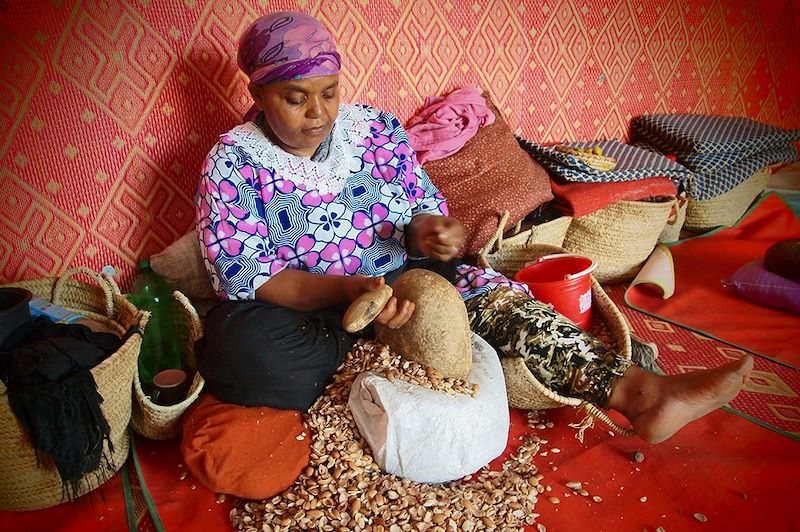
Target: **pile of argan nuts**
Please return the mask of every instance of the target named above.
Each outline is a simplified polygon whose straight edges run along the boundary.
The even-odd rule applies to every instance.
[[[464,380],[449,379],[416,363],[405,360],[381,344],[362,340],[355,345],[325,392],[310,409],[305,420],[313,438],[309,465],[292,486],[281,494],[265,501],[236,501],[230,515],[234,528],[245,531],[318,530],[423,531],[521,530],[527,525],[537,524],[539,532],[546,528],[536,522],[535,506],[539,494],[546,491],[541,483],[543,477],[531,460],[539,450],[540,439],[534,435],[526,437],[515,453],[504,462],[500,470],[483,469],[477,473],[449,483],[432,485],[415,482],[382,472],[373,460],[370,448],[360,434],[347,403],[353,381],[360,372],[371,370],[392,379],[401,379],[446,393],[465,393],[474,396],[480,390]]]

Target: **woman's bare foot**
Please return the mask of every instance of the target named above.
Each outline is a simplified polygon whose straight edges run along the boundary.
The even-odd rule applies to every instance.
[[[718,367],[684,374],[662,376],[649,373],[635,366],[630,367],[616,385],[609,401],[609,406],[625,415],[641,438],[651,443],[663,442],[688,423],[699,418],[732,400],[738,393],[746,381],[753,367],[753,358],[747,355],[742,358]]]

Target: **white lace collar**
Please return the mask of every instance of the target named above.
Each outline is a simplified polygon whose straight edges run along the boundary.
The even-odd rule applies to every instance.
[[[266,168],[274,169],[281,176],[288,179],[308,190],[317,190],[321,194],[338,194],[344,187],[346,180],[353,170],[360,168],[360,156],[364,149],[358,147],[368,135],[370,113],[368,109],[354,105],[341,105],[331,135],[329,151],[324,160],[316,161],[289,153],[276,145],[251,121],[235,127],[225,135],[257,162]]]

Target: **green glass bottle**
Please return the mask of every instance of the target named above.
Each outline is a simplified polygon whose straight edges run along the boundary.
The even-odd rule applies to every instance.
[[[167,281],[152,270],[148,260],[142,260],[139,265],[139,272],[128,298],[137,308],[149,311],[151,315],[145,327],[138,363],[141,382],[146,393],[151,388],[154,376],[159,372],[166,369],[181,369],[181,356],[175,326],[176,307],[172,295],[173,289]]]

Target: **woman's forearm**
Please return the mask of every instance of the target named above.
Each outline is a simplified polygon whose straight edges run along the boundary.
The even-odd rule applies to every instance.
[[[311,311],[329,307],[341,303],[347,303],[351,300],[345,286],[348,278],[340,276],[316,274],[298,270],[285,269],[274,276],[256,290],[256,299],[299,311]]]

